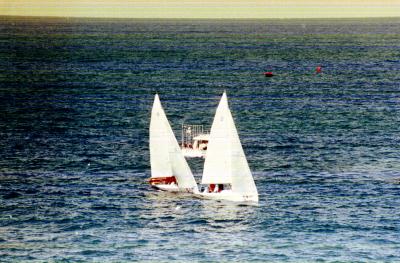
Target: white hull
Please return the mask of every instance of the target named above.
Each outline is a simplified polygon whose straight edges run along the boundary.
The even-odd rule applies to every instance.
[[[179,192],[180,190],[176,184],[156,184],[158,185],[153,185],[151,186],[159,190],[171,192]]]
[[[217,193],[211,192],[212,193],[205,192],[196,194],[197,197],[206,199],[221,200],[234,201],[232,202],[257,203],[258,201],[258,195],[245,195],[232,192],[232,190],[224,190],[222,191]]]
[[[157,189],[162,191],[173,192],[177,192],[194,193],[198,193],[197,189],[195,187],[194,189],[188,188],[180,188],[175,184],[157,184],[151,186]]]
[[[182,151],[183,155],[188,158],[205,158],[205,155],[206,151],[199,150],[187,148],[183,148]]]

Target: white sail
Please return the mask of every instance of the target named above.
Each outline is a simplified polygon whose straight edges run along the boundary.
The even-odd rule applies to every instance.
[[[156,94],[153,105],[150,124],[150,151],[151,173],[152,178],[175,176],[179,189],[193,189],[197,190],[197,185],[190,169],[183,155],[166,116],[160,102],[158,94]]]
[[[217,109],[211,129],[207,152],[203,171],[202,184],[231,184],[232,190],[231,197],[221,193],[221,198],[224,199],[258,201],[258,193],[239,138],[228,104],[226,93],[224,92]],[[218,194],[214,194],[213,198],[218,198]]]
[[[232,127],[234,128],[233,119],[229,110],[225,92],[221,99],[216,112],[211,129],[209,142],[207,148],[207,152],[205,160],[202,180],[202,184],[232,184],[231,174],[232,175],[231,167],[232,169],[231,158],[231,137]]]

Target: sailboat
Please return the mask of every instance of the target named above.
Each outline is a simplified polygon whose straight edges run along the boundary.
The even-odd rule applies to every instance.
[[[211,129],[207,152],[205,160],[203,174],[201,184],[208,186],[203,190],[197,195],[202,198],[224,200],[240,202],[249,202],[258,203],[258,192],[242,147],[228,103],[226,92],[224,92],[217,108]]]
[[[151,176],[149,183],[154,187],[160,190],[175,192],[182,192],[197,193],[198,191],[197,185],[193,175],[184,157],[169,123],[161,104],[158,94],[156,94],[154,100],[151,114],[149,147],[150,149]]]

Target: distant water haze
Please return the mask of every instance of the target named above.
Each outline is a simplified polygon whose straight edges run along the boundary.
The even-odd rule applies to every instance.
[[[15,0],[1,0],[0,5],[0,15],[41,16],[93,17],[139,18],[316,18],[359,17],[400,17],[400,2],[396,0],[381,0],[377,1],[367,0],[334,0],[330,1],[320,0],[254,0],[250,1],[240,0],[219,0],[211,1],[189,0],[182,1],[168,0],[150,0],[144,1],[130,0],[126,1],[118,0],[88,1],[73,0],[63,1],[39,0],[35,1]]]

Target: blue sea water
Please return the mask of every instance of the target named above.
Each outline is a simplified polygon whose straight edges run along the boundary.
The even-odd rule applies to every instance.
[[[305,262],[400,262],[400,19],[288,20],[149,20],[0,17],[0,261],[73,262],[169,261],[196,262],[222,261]],[[226,89],[230,105],[260,196],[259,206],[244,206],[195,199],[190,196],[158,192],[150,188],[145,180],[150,176],[148,138],[149,117],[154,93],[158,92],[170,122],[179,140],[181,123],[210,125],[219,99]],[[189,160],[197,181],[201,178],[202,160]],[[274,71],[275,77],[264,78],[263,71]],[[322,64],[323,73],[316,75],[314,68]]]

